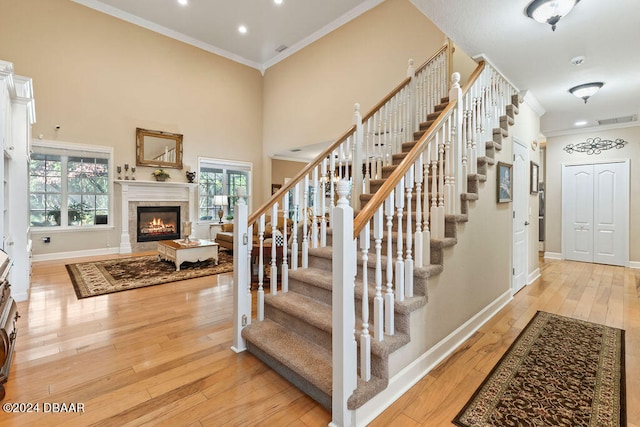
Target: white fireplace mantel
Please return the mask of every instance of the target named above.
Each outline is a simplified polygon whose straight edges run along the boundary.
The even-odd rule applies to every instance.
[[[137,180],[117,180],[114,182],[121,187],[121,239],[119,252],[123,254],[132,252],[129,229],[129,202],[187,202],[189,207],[188,211],[189,221],[195,222],[195,216],[197,211],[195,203],[195,191],[197,187],[196,183],[173,182],[139,181]]]

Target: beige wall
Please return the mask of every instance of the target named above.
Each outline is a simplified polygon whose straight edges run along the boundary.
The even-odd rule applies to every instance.
[[[406,77],[408,60],[413,58],[418,67],[445,43],[445,35],[407,0],[388,0],[267,70],[264,79],[264,139],[265,165],[270,155],[287,149],[335,140],[351,126],[355,103],[360,103],[363,115]],[[271,173],[266,167],[263,191],[267,192]]]
[[[275,159],[271,159],[271,169],[272,173],[271,184],[277,184],[284,185],[284,178],[292,178],[300,171],[306,166],[306,161],[305,163],[301,162],[290,161]]]
[[[197,155],[253,162],[255,183],[262,178],[262,77],[258,71],[98,12],[67,0],[32,0],[18,1],[0,0],[2,23],[0,27],[0,58],[14,63],[16,73],[33,78],[36,103],[37,122],[33,128],[33,136],[43,135],[44,139],[114,147],[114,164],[135,164],[135,131],[137,127],[184,134],[184,164],[196,168]],[[96,249],[119,246],[119,206],[115,206],[116,229],[109,232],[51,233],[52,242],[45,246],[38,237],[34,239],[34,254],[39,254]],[[139,168],[136,174],[139,180],[151,180],[151,168]],[[171,170],[171,181],[186,181],[184,170]],[[257,194],[253,203],[261,203],[261,196]],[[55,124],[62,126],[58,132],[54,131]]]
[[[637,220],[640,216],[640,172],[637,167],[640,156],[640,126],[629,127],[602,131],[592,130],[577,134],[547,138],[546,151],[546,229],[545,252],[556,254],[562,254],[562,206],[561,179],[562,165],[570,163],[591,163],[615,160],[630,159],[630,189],[629,238],[630,244],[629,253],[631,262],[640,262],[640,245],[633,243],[640,241],[640,225]],[[624,148],[605,151],[597,155],[589,155],[585,153],[567,153],[562,149],[568,144],[574,144],[587,141],[585,139],[599,137],[604,140],[613,140],[620,138],[630,142]]]

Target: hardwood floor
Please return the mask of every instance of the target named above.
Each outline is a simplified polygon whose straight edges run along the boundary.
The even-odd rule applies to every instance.
[[[277,426],[326,426],[330,420],[329,413],[249,354],[236,354],[231,351],[232,274],[226,274],[155,286],[81,300],[77,300],[62,261],[34,263],[30,301],[19,303],[20,315],[17,346],[4,402],[40,403],[39,413],[0,414],[0,426],[110,426],[143,425],[193,426],[252,425]],[[627,411],[629,426],[640,427],[640,270],[582,263],[541,260],[542,277],[518,293],[510,303],[455,352],[374,421],[373,426],[447,426],[536,311],[543,310],[626,329]],[[45,413],[45,403],[82,403],[84,413]]]

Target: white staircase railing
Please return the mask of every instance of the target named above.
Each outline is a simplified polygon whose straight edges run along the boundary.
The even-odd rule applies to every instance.
[[[370,374],[370,329],[375,340],[384,340],[383,334],[392,335],[394,302],[414,297],[414,268],[430,265],[430,239],[445,239],[445,216],[460,213],[460,196],[466,189],[467,176],[477,173],[476,164],[479,156],[484,156],[484,142],[492,139],[493,128],[500,128],[500,116],[506,115],[506,108],[518,91],[492,67],[481,63],[472,75],[464,89],[459,86],[460,74],[454,73],[449,94],[450,102],[440,115],[357,215],[353,224],[341,229],[342,222],[336,222],[333,232],[341,237],[353,230],[352,241],[334,241],[334,254],[350,248],[352,255],[343,257],[347,260],[356,259],[362,264],[355,269],[356,275],[337,274],[334,267],[334,289],[353,289],[356,284],[362,283],[362,294],[367,296],[369,285],[376,290],[373,305],[373,326],[369,322],[369,314],[363,303],[361,318],[352,325],[360,339],[360,356],[358,360],[355,352],[332,353],[334,366],[350,365],[352,370],[359,373],[361,380],[368,381]],[[366,274],[369,263],[368,249],[375,246],[376,279],[370,280]],[[333,333],[346,333],[343,339],[353,338],[350,327],[334,326]],[[386,261],[382,254],[383,218],[386,218]],[[386,289],[383,293],[381,268],[385,268],[386,262]],[[348,210],[336,208],[334,215],[348,215]],[[348,415],[340,425],[348,425]],[[347,277],[344,282],[336,282],[340,277]],[[344,264],[345,271],[353,267]],[[336,377],[334,372],[334,394]],[[339,249],[338,244],[346,246]]]
[[[360,194],[369,192],[370,179],[382,178],[382,168],[391,164],[393,154],[401,152],[402,143],[413,141],[413,133],[447,94],[448,50],[446,45],[415,73],[410,62],[409,75],[396,89],[362,118],[356,104],[353,126],[314,161],[310,163],[255,213],[248,215],[247,207],[240,193],[234,223],[234,326],[233,349],[239,352],[247,349],[241,330],[252,322],[252,283],[256,286],[256,322],[264,319],[265,275],[272,294],[288,291],[288,272],[308,265],[309,248],[327,246],[329,224],[332,228],[333,264],[333,425],[350,425],[354,414],[347,406],[347,399],[355,389],[357,375],[362,382],[371,380],[371,340],[381,341],[394,334],[394,302],[414,297],[413,279],[415,268],[430,265],[430,240],[445,238],[445,215],[459,213],[460,195],[466,191],[467,176],[476,172],[477,157],[484,154],[484,142],[494,127],[499,127],[499,115],[517,90],[494,69],[481,63],[463,90],[459,85],[459,75],[454,73],[449,104],[365,205],[360,207]],[[356,322],[355,283],[362,283],[361,318]],[[369,313],[368,294],[373,295],[372,314]],[[359,363],[354,330],[360,346]],[[354,208],[359,212],[354,220]]]
[[[243,351],[247,348],[240,331],[251,322],[252,297],[251,293],[252,283],[256,288],[256,321],[264,320],[264,297],[267,284],[271,294],[288,291],[288,271],[308,267],[309,249],[327,246],[329,225],[333,223],[333,212],[337,199],[337,182],[349,181],[348,201],[358,208],[361,194],[368,192],[370,179],[382,178],[382,167],[391,165],[393,155],[401,151],[402,143],[413,140],[413,132],[434,108],[433,96],[446,96],[449,45],[445,45],[417,70],[413,71],[413,61],[409,60],[408,77],[362,118],[359,107],[356,103],[353,120],[354,124],[349,130],[277,192],[252,215],[237,213],[234,219],[234,261],[234,281],[244,286],[239,287],[238,308],[241,312],[235,313],[233,349]],[[241,211],[247,210],[243,200],[238,206]],[[392,322],[387,329],[393,334]],[[387,300],[393,291],[387,289]],[[429,89],[429,83],[435,87],[434,92]]]

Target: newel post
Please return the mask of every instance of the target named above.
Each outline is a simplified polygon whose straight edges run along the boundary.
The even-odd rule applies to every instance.
[[[451,138],[452,142],[452,157],[454,161],[455,176],[455,180],[457,184],[455,200],[459,200],[459,195],[467,192],[467,185],[468,181],[467,177],[469,172],[468,168],[465,143],[463,139],[463,117],[465,113],[463,102],[462,91],[460,85],[460,75],[457,71],[452,74],[452,81],[451,88],[449,92],[450,103],[454,100],[458,100],[454,114],[454,119]]]
[[[353,147],[352,177],[353,181],[352,195],[351,199],[353,206],[359,209],[360,207],[360,196],[363,192],[365,187],[364,178],[362,169],[363,161],[364,135],[362,121],[362,117],[360,111],[360,104],[356,103],[354,106],[354,110],[353,123],[356,127],[355,136]]]
[[[337,205],[333,210],[332,226],[334,231],[332,263],[333,290],[332,295],[332,360],[333,364],[332,381],[332,421],[330,425],[344,427],[353,425],[355,413],[347,409],[347,400],[353,393],[357,384],[357,348],[354,334],[355,326],[355,290],[356,258],[357,252],[356,241],[353,237],[353,210],[347,199],[349,191],[349,181],[343,180],[338,183],[337,190],[339,197]]]
[[[246,343],[241,334],[243,328],[251,323],[251,299],[248,257],[243,255],[248,253],[249,238],[248,225],[248,207],[246,203],[246,190],[243,188],[237,188],[238,201],[235,207],[234,216],[234,255],[233,259],[234,267],[233,310],[233,344],[231,349],[237,353],[241,352],[246,350]]]

